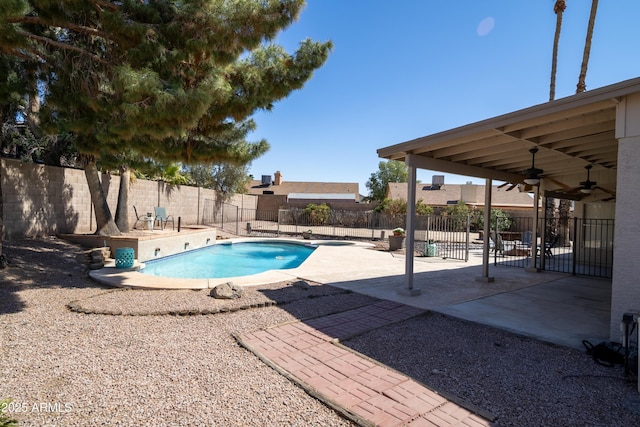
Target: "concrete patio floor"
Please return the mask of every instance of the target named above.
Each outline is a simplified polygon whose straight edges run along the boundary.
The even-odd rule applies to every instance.
[[[404,254],[367,250],[349,247],[336,248],[341,254],[332,262],[323,256],[304,264],[297,273],[299,277],[387,300],[437,312],[478,323],[488,325],[556,344],[583,350],[582,339],[597,342],[608,340],[611,296],[611,281],[606,279],[575,276],[563,273],[544,272],[532,273],[516,267],[490,266],[489,273],[495,280],[491,282],[476,280],[482,276],[481,253],[472,253],[468,262],[435,258],[415,258],[414,269],[414,289],[420,289],[420,295],[408,296],[399,292],[404,286]]]

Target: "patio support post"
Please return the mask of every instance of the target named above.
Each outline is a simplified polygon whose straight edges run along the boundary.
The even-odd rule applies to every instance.
[[[638,286],[640,271],[638,260],[638,237],[640,233],[640,226],[637,219],[637,215],[640,210],[640,170],[638,166],[640,159],[640,92],[630,96],[625,97],[618,106],[616,114],[616,137],[618,141],[618,162],[616,184],[616,198],[613,261],[612,271],[613,271],[611,301],[610,335],[611,341],[619,341],[620,333],[619,326],[625,312],[640,312],[640,286]],[[640,391],[640,381],[638,381],[638,391]]]
[[[405,287],[398,292],[403,295],[414,296],[420,295],[420,289],[414,289],[413,285],[414,273],[414,253],[415,231],[416,197],[416,168],[411,162],[413,155],[407,154],[405,161],[408,167],[408,185],[407,204],[405,250]]]
[[[494,277],[489,277],[489,262],[490,248],[489,244],[491,220],[491,213],[492,179],[488,178],[485,181],[485,196],[484,215],[483,238],[483,255],[482,276],[476,278],[477,281],[494,282]],[[494,241],[494,245],[498,244]]]
[[[526,271],[533,272],[538,272],[540,271],[537,266],[538,231],[539,213],[539,204],[540,184],[533,187],[534,191],[534,205],[532,233],[531,250],[531,260],[529,268],[526,269]]]

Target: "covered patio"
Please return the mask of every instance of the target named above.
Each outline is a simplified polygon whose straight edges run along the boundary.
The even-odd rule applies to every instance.
[[[539,214],[539,198],[549,197],[574,200],[574,215],[579,218],[615,218],[615,243],[612,255],[611,309],[609,334],[612,341],[620,341],[620,322],[625,312],[640,312],[640,287],[637,280],[640,275],[640,266],[637,262],[637,242],[640,237],[640,227],[634,217],[640,210],[640,129],[640,77],[456,128],[378,149],[378,157],[405,162],[409,169],[407,236],[407,247],[413,247],[416,192],[416,172],[417,168],[487,179],[485,188],[490,189],[493,181],[503,182],[514,190],[532,192],[536,201],[532,215],[535,225]],[[421,290],[414,287],[414,257],[406,257],[405,282],[400,292],[410,296],[419,294]],[[481,281],[500,281],[501,277],[493,277],[489,270],[489,221],[485,225],[485,248]],[[485,195],[485,218],[489,217],[492,195],[488,190]],[[527,270],[533,273],[539,271],[533,258]],[[540,242],[534,226],[533,241]]]

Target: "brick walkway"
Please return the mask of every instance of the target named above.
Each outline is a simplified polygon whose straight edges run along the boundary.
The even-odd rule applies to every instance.
[[[279,372],[300,385],[309,393],[360,425],[393,426],[491,426],[489,419],[476,414],[429,389],[415,380],[339,344],[338,340],[345,340],[373,329],[408,319],[424,312],[424,310],[389,301],[383,301],[367,306],[302,322],[292,322],[237,336],[239,342]]]

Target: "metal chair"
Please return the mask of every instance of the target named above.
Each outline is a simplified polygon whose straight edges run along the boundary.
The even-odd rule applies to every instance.
[[[550,242],[545,242],[545,248],[544,253],[545,257],[549,257],[550,258],[554,256],[552,250],[558,243],[559,239],[559,235],[553,235],[553,236]]]
[[[172,222],[172,229],[175,229],[173,216],[171,215],[167,215],[166,210],[164,207],[154,207],[155,219],[155,220],[159,222],[160,226],[163,231],[165,227],[168,222]]]
[[[494,231],[491,232],[491,237],[489,238],[490,242],[490,247],[496,254],[499,253],[504,256],[504,243],[501,236],[497,233]]]
[[[141,216],[139,215],[135,206],[133,206],[134,211],[136,216],[136,220],[133,227],[135,229],[137,229],[137,225],[140,221],[142,223],[148,222],[146,214],[145,216]]]

